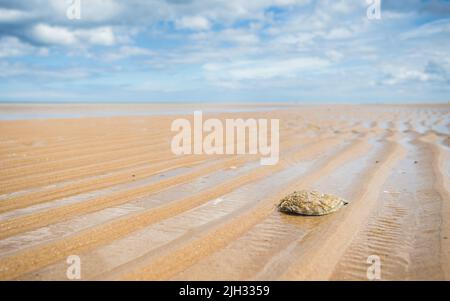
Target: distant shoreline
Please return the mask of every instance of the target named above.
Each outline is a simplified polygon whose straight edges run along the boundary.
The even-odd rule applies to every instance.
[[[429,107],[440,108],[447,108],[450,112],[450,103],[422,104],[363,104],[359,105],[349,104],[300,104],[278,103],[243,103],[239,104],[231,103],[166,103],[162,104],[158,103],[0,103],[0,121],[19,120],[33,120],[85,118],[117,117],[134,116],[179,115],[190,115],[196,110],[200,110],[206,113],[233,113],[256,112],[266,112],[291,109],[329,107],[330,111],[332,109],[352,108],[360,106],[366,108],[372,106],[372,107],[413,108]]]

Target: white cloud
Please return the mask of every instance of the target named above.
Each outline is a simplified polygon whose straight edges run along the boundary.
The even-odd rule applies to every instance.
[[[180,29],[203,30],[207,30],[211,27],[209,20],[203,17],[199,16],[194,16],[192,17],[184,17],[176,21],[176,27]]]
[[[232,42],[239,44],[253,44],[259,42],[259,38],[258,35],[250,31],[241,30],[233,29],[228,29],[223,31],[218,34],[219,39]]]
[[[355,1],[342,0],[338,1],[336,0],[332,0],[331,4],[328,2],[324,2],[325,6],[332,11],[340,13],[347,14],[351,12],[357,8],[362,6],[366,4],[362,4],[360,3],[362,2],[364,3],[364,1]]]
[[[32,34],[33,38],[42,43],[54,45],[74,45],[83,43],[108,46],[115,44],[115,37],[111,27],[101,27],[90,29],[71,30],[67,28],[58,26],[52,26],[45,24],[36,24],[32,30]]]
[[[382,84],[391,85],[395,85],[412,81],[416,81],[423,82],[430,81],[432,78],[432,76],[424,71],[405,68],[404,67],[400,67],[390,72],[389,71],[388,78],[382,82],[384,83]]]
[[[88,77],[91,73],[91,71],[80,68],[64,68],[52,69],[26,65],[22,63],[15,63],[1,62],[0,60],[0,77],[4,78],[8,78],[16,76],[26,76],[31,78],[42,79],[47,79],[49,78],[62,80],[75,79],[82,79]]]
[[[341,52],[337,51],[332,49],[333,50],[326,51],[325,55],[332,61],[335,62],[340,61],[344,56]]]
[[[10,9],[0,8],[0,23],[12,23],[24,20],[30,17],[29,13],[20,10]]]
[[[77,39],[74,34],[74,33],[67,29],[63,27],[54,26],[50,26],[45,24],[37,24],[32,30],[32,34],[34,38],[43,43],[48,44],[68,45],[72,45],[77,43]]]
[[[123,7],[118,3],[114,0],[89,0],[87,1],[81,0],[81,18],[83,21],[94,22],[101,22],[111,20],[118,16],[123,11]],[[62,0],[50,0],[50,5],[52,9],[53,13],[57,19],[66,19],[66,12],[69,6],[70,2]]]
[[[113,31],[111,27],[100,27],[96,28],[83,30],[78,30],[74,31],[75,36],[82,42],[86,42],[92,44],[99,45],[110,46],[115,44],[115,36]]]
[[[39,48],[29,44],[21,41],[15,37],[8,36],[0,38],[0,58],[15,57],[30,55],[36,54],[40,56],[44,56],[48,55],[48,49],[43,47]]]
[[[268,79],[280,77],[295,77],[299,72],[306,71],[313,71],[325,67],[330,64],[328,61],[320,58],[310,57],[312,58],[299,58],[279,60],[262,60],[242,61],[226,64],[204,64],[203,69],[209,73],[209,77],[215,79],[219,78],[225,80],[249,80]]]
[[[29,54],[33,51],[34,47],[30,45],[23,43],[18,39],[15,37],[4,37],[0,39],[0,58],[6,57],[10,57],[21,56]]]
[[[103,56],[106,60],[118,60],[130,57],[137,56],[150,56],[154,55],[154,52],[148,49],[139,47],[131,46],[123,46],[116,50]]]
[[[342,28],[334,28],[330,31],[326,37],[329,39],[344,39],[352,37],[353,35],[351,31],[349,29],[341,27]]]

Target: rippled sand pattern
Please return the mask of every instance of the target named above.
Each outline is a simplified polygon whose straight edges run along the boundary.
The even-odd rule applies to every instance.
[[[381,106],[296,106],[265,110],[260,106],[253,113],[248,106],[245,111],[205,114],[220,118],[280,118],[280,162],[272,167],[259,165],[259,156],[203,155],[175,156],[169,151],[173,134],[169,128],[176,115],[127,116],[37,120],[0,120],[0,279],[66,280],[67,256],[76,255],[81,257],[82,279],[197,280],[367,280],[368,257],[374,255],[381,259],[381,280],[450,279],[450,105],[385,105]],[[277,211],[276,203],[293,190],[312,189],[341,196],[350,201],[349,205],[330,215],[315,217],[286,215]]]

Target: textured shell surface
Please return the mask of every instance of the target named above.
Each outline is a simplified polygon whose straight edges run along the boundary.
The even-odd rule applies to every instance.
[[[334,212],[338,210],[343,206],[349,203],[342,198],[336,196],[331,194],[324,194],[317,191],[309,191],[303,190],[301,191],[296,191],[281,200],[278,206],[279,210],[283,212],[288,213],[303,215],[325,215]]]

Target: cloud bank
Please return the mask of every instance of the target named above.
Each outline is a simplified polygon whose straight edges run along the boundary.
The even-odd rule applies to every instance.
[[[77,1],[71,0],[0,0],[0,101],[295,101],[312,103],[323,102],[448,102],[450,93],[450,2],[443,0],[382,0],[380,20],[368,20],[366,13],[368,3],[364,0],[256,0],[252,1],[224,0],[80,0],[80,19],[68,19],[66,10]]]

